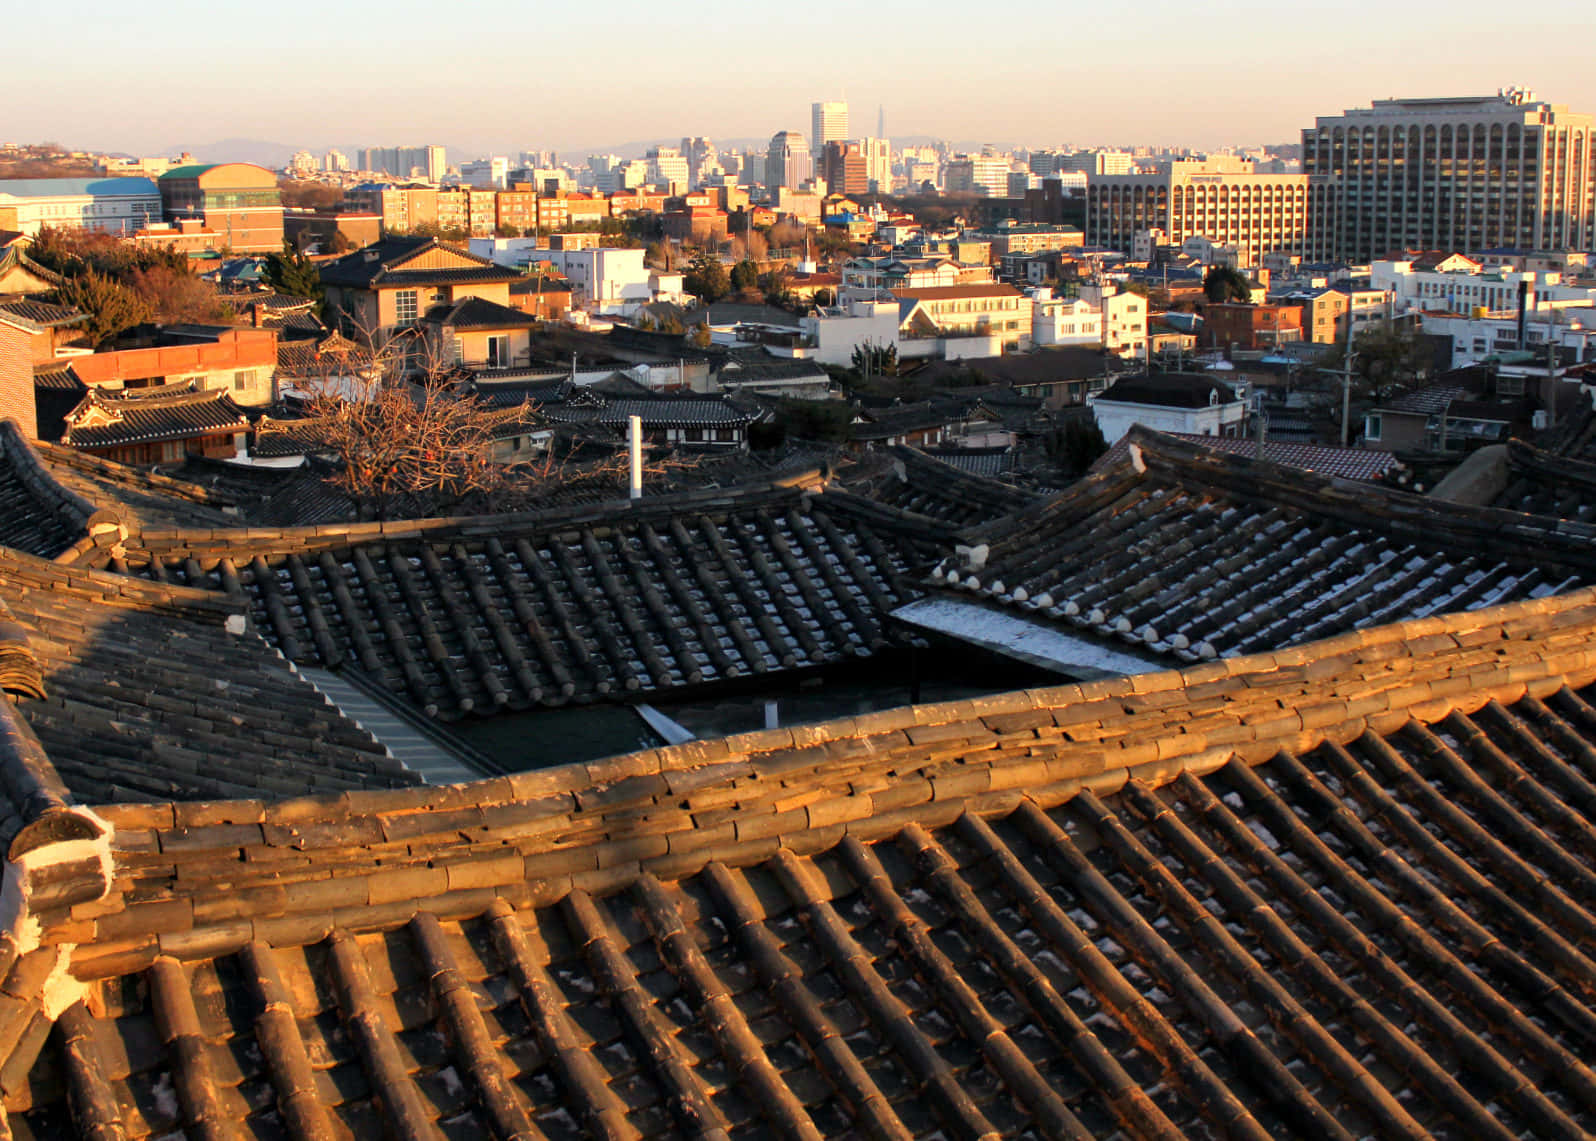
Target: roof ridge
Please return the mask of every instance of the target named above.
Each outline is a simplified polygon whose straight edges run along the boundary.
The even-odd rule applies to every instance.
[[[936,828],[964,814],[1005,814],[1026,800],[1051,808],[1086,790],[1106,795],[1134,779],[1157,787],[1185,773],[1205,774],[1237,758],[1248,764],[1447,716],[1596,682],[1596,587],[1571,594],[1358,631],[1304,647],[1152,674],[883,711],[822,723],[701,741],[460,785],[266,801],[110,805],[96,810],[117,829],[111,857],[125,893],[94,915],[73,969],[83,976],[135,968],[159,954],[214,955],[254,938],[317,938],[322,926],[372,931],[403,923],[424,907],[443,916],[477,914],[497,897],[517,907],[552,902],[577,889],[603,895],[634,882],[646,871],[666,879],[693,874],[713,859],[736,865],[766,858],[783,846],[803,855],[827,849],[848,835],[874,840],[913,822]],[[324,879],[328,860],[339,865],[335,880]],[[240,846],[256,854],[240,864]]]

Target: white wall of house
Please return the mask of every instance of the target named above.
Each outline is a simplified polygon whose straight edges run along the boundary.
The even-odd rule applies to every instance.
[[[1032,342],[1038,346],[1077,345],[1098,344],[1103,340],[1102,313],[1097,307],[1084,300],[1053,297],[1051,289],[1041,288],[1032,291],[1031,298],[1033,307],[1032,330]]]
[[[1242,401],[1221,403],[1193,409],[1104,400],[1100,397],[1087,397],[1099,428],[1110,445],[1120,439],[1136,424],[1159,431],[1214,436],[1235,436],[1241,431],[1246,417],[1246,404]]]
[[[849,301],[841,306],[802,318],[800,323],[805,339],[813,344],[814,351],[811,358],[822,363],[846,366],[851,365],[854,349],[867,343],[878,348],[895,347],[901,349],[899,333],[899,305],[897,301]]]

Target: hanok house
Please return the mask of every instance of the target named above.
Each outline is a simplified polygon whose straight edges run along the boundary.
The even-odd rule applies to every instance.
[[[288,628],[297,655],[320,645],[448,691],[497,653],[501,688],[547,679],[539,632],[608,631],[568,662],[574,691],[595,659],[632,679],[701,629],[706,663],[769,635],[767,663],[816,643],[847,653],[841,609],[816,614],[817,592],[896,534],[879,505],[768,493],[763,505],[704,498],[670,509],[499,535],[487,519],[419,541],[417,520],[358,537],[297,532],[252,557],[210,528],[181,531],[157,578],[79,564],[122,548],[87,545],[59,562],[0,547],[0,842],[6,845],[0,948],[0,1132],[20,1138],[284,1137],[1029,1137],[1583,1138],[1596,1129],[1596,1076],[1588,1061],[1596,1008],[1596,868],[1591,807],[1596,591],[1433,609],[1423,619],[1368,608],[1331,640],[1121,678],[901,708],[486,779],[438,775],[433,786],[334,702],[356,692],[332,670],[290,666],[262,635]],[[623,594],[631,621],[590,622],[592,586],[551,568],[576,562],[656,568],[657,588]],[[1172,557],[1138,526],[1175,488],[1124,510],[1118,556]],[[653,625],[649,613],[693,601],[699,621]],[[447,634],[433,618],[472,605],[482,610]]]
[[[65,417],[65,444],[91,454],[133,465],[182,461],[187,456],[227,459],[237,455],[250,423],[228,392],[206,390],[194,382],[151,389],[131,389],[120,392],[91,387],[76,408]]]
[[[610,397],[589,387],[574,390],[563,402],[542,404],[538,413],[552,424],[577,429],[597,429],[604,437],[621,441],[633,415],[639,416],[647,444],[709,450],[747,449],[748,428],[762,417],[763,411],[741,407],[720,396],[645,396],[640,392],[630,397]]]
[[[429,311],[476,298],[507,308],[510,303],[509,286],[522,275],[439,239],[412,237],[392,237],[323,265],[320,272],[330,319],[337,320],[340,332],[382,349],[399,333],[417,328]],[[453,359],[446,354],[440,364],[448,365]]]
[[[29,297],[19,297],[12,299],[0,298],[0,317],[29,335],[29,354],[35,366],[53,362],[67,345],[84,342],[76,327],[88,320],[88,315],[76,309],[47,303]],[[80,352],[88,348],[85,342]]]
[[[53,271],[33,260],[26,251],[31,239],[18,231],[0,230],[0,298],[48,293],[62,285],[64,280]]]

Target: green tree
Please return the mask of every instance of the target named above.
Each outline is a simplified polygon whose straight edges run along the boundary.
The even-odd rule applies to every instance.
[[[733,290],[739,293],[758,290],[759,274],[757,265],[752,261],[745,258],[737,263],[733,268],[730,275],[730,283]]]
[[[89,315],[89,319],[81,328],[93,346],[98,349],[109,343],[119,334],[149,320],[152,315],[148,302],[125,286],[92,270],[67,279],[55,292],[56,302],[77,309]]]
[[[1234,268],[1227,266],[1214,266],[1205,276],[1203,284],[1204,295],[1209,302],[1220,303],[1232,300],[1245,302],[1250,300],[1252,293],[1252,284],[1246,276]]]
[[[898,351],[895,345],[877,346],[869,342],[855,346],[852,355],[852,368],[862,376],[896,375],[898,370]]]
[[[495,233],[497,237],[504,238],[515,238],[521,236],[521,230],[512,224],[502,223],[495,227]]]
[[[688,343],[697,348],[709,348],[712,343],[712,338],[707,320],[694,325],[686,337]]]
[[[1382,321],[1363,330],[1354,338],[1352,370],[1355,392],[1359,397],[1380,401],[1423,379],[1431,362],[1431,350],[1415,326]],[[1328,357],[1325,367],[1339,372],[1344,368],[1345,341],[1338,343]]]
[[[282,251],[268,255],[262,269],[262,276],[275,292],[285,295],[310,299],[314,302],[314,308],[319,317],[324,303],[324,291],[317,268],[306,255],[298,251],[285,239]]]
[[[684,289],[705,304],[711,304],[725,297],[731,290],[731,281],[724,266],[716,255],[708,251],[700,251],[694,257],[684,277]]]
[[[1044,445],[1050,458],[1068,474],[1074,476],[1083,475],[1097,459],[1107,451],[1107,443],[1095,420],[1090,417],[1072,417],[1045,438]]]

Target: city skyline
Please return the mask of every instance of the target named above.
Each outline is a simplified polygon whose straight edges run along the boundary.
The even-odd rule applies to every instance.
[[[1142,29],[1180,11],[1164,1],[1078,29],[1067,12],[1002,6],[984,19],[1009,22],[1026,43],[1056,42],[1062,51],[1006,58],[1003,82],[950,83],[919,34],[882,47],[873,37],[841,38],[811,59],[796,44],[777,52],[750,39],[770,35],[751,13],[721,0],[710,2],[696,28],[713,27],[726,50],[705,56],[700,31],[678,28],[670,12],[634,4],[606,10],[605,21],[567,10],[540,16],[539,33],[571,52],[571,66],[542,48],[537,67],[486,66],[470,28],[514,29],[526,13],[500,0],[483,0],[451,10],[470,13],[457,47],[444,43],[427,62],[427,99],[393,97],[412,83],[395,65],[433,10],[405,2],[377,10],[356,4],[329,11],[286,0],[272,22],[221,31],[194,0],[178,0],[162,30],[162,52],[178,59],[245,55],[269,63],[248,100],[195,88],[192,69],[132,72],[125,64],[128,40],[138,29],[100,14],[88,22],[71,5],[30,7],[18,21],[20,42],[71,41],[71,54],[21,53],[0,84],[0,140],[22,142],[51,138],[76,147],[154,153],[237,137],[316,149],[353,143],[441,142],[459,150],[488,152],[527,147],[582,151],[689,134],[768,139],[778,130],[809,131],[812,102],[847,98],[861,134],[874,132],[877,107],[885,105],[888,137],[923,136],[1037,146],[1058,144],[1214,147],[1292,142],[1317,117],[1392,96],[1481,95],[1515,83],[1576,110],[1596,107],[1596,83],[1581,59],[1583,38],[1568,31],[1593,25],[1588,7],[1568,0],[1541,5],[1517,30],[1538,45],[1533,68],[1516,63],[1458,73],[1455,61],[1478,53],[1470,14],[1485,16],[1484,4],[1468,3],[1430,11],[1393,11],[1377,40],[1338,16],[1311,14],[1283,26],[1253,0],[1230,11],[1249,26],[1244,57],[1226,24],[1184,26],[1180,37],[1147,36]],[[572,74],[589,39],[619,83],[603,85],[614,97],[571,100]],[[116,75],[115,116],[108,116],[108,75]],[[912,8],[918,27],[941,5]],[[313,13],[317,34],[302,35]]]

